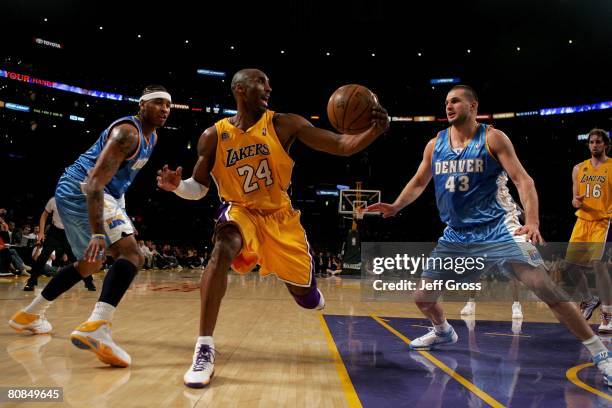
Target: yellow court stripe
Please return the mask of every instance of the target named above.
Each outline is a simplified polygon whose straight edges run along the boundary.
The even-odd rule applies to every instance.
[[[593,366],[593,363],[585,363],[571,368],[566,371],[566,376],[570,382],[583,389],[599,396],[606,399],[612,401],[612,396],[605,393],[592,387],[581,381],[578,377],[578,372],[583,369],[587,367]]]
[[[322,328],[326,338],[329,350],[333,357],[338,375],[342,384],[343,391],[349,407],[354,408],[362,407],[361,403],[344,364],[328,327],[322,313],[319,315]]]
[[[505,406],[462,376],[451,369],[442,362],[428,352],[426,351],[417,351],[439,368],[481,399],[492,407],[498,408],[502,408]],[[383,321],[377,316],[372,313],[371,317],[380,324],[392,333],[408,344],[412,342],[401,333]]]

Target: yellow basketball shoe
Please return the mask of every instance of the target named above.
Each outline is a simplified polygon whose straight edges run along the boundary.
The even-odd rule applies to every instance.
[[[184,375],[184,383],[187,387],[194,388],[202,388],[209,384],[214,374],[214,368],[215,350],[211,345],[205,344],[196,344],[193,358],[192,365]]]
[[[32,314],[21,310],[14,314],[8,322],[9,326],[19,332],[28,331],[34,334],[43,334],[50,333],[52,329],[52,326],[43,314]]]
[[[104,320],[97,320],[95,321],[87,321],[78,326],[70,335],[71,341],[78,348],[91,351],[96,354],[99,360],[106,364],[117,367],[128,367],[131,363],[131,358],[128,353],[118,346],[111,338],[111,322]]]

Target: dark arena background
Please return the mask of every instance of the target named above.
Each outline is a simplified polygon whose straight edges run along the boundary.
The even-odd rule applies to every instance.
[[[138,113],[138,99],[145,85],[162,84],[172,95],[172,109],[152,157],[126,193],[127,210],[138,232],[137,240],[152,241],[166,260],[140,273],[118,311],[115,337],[132,355],[134,365],[127,369],[101,369],[101,363],[71,346],[67,336],[96,302],[105,272],[94,274],[98,294],[78,285],[47,312],[54,326],[52,341],[15,333],[4,323],[39,292],[22,292],[27,277],[16,272],[0,278],[0,389],[61,386],[64,400],[47,406],[551,406],[612,407],[612,395],[593,366],[571,376],[570,367],[589,362],[589,356],[540,301],[521,288],[525,322],[521,331],[511,330],[509,301],[482,303],[475,333],[458,318],[464,302],[448,303],[449,320],[459,332],[459,343],[447,354],[409,354],[405,340],[417,338],[428,324],[412,302],[372,301],[361,298],[359,277],[340,273],[348,233],[355,221],[360,242],[436,242],[444,228],[437,211],[433,185],[393,219],[371,216],[358,221],[338,213],[339,188],[380,189],[382,202],[393,202],[418,168],[426,143],[448,125],[443,100],[456,83],[472,85],[480,99],[478,120],[507,133],[523,165],[534,180],[539,196],[540,231],[546,241],[567,243],[576,219],[572,205],[572,167],[590,156],[585,137],[593,127],[612,131],[612,2],[600,0],[425,2],[288,0],[284,2],[84,2],[57,0],[4,2],[0,11],[0,207],[19,232],[35,226],[64,169],[86,150],[115,118]],[[342,84],[362,84],[374,92],[391,117],[390,129],[361,153],[342,158],[310,149],[298,141],[289,151],[295,162],[290,191],[293,206],[298,209],[313,252],[321,254],[320,285],[328,304],[323,313],[301,310],[278,280],[232,274],[214,340],[220,351],[214,382],[202,390],[185,389],[181,377],[188,365],[199,320],[199,276],[210,256],[218,199],[214,183],[205,199],[189,202],[156,187],[156,173],[163,165],[182,166],[187,179],[197,159],[197,141],[203,130],[236,111],[230,87],[233,73],[243,68],[259,68],[270,77],[270,110],[300,114],[315,126],[333,130],[325,113],[329,96]],[[518,190],[509,182],[512,196],[519,202]],[[30,251],[20,250],[27,266]],[[0,399],[11,407],[19,401]]]

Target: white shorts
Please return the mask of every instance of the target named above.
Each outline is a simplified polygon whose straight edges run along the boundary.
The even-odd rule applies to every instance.
[[[68,241],[74,254],[79,260],[84,258],[84,254],[92,235],[89,219],[85,194],[81,190],[80,183],[65,175],[60,180],[57,186],[55,195],[58,212],[63,223]],[[135,229],[130,219],[118,200],[109,194],[104,193],[104,230],[108,247],[121,239],[134,233]]]

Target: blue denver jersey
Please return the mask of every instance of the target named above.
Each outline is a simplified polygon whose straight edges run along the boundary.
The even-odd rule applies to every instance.
[[[452,149],[449,128],[440,132],[435,145],[432,157],[432,170],[435,188],[437,205],[442,221],[452,228],[462,228],[475,226],[501,219],[507,216],[518,217],[518,210],[512,198],[506,185],[508,178],[504,170],[495,158],[489,153],[486,143],[486,137],[487,125],[479,124],[474,138],[458,153]]]
[[[97,141],[70,166],[65,169],[65,174],[79,182],[83,182],[87,177],[90,170],[94,168],[95,164],[103,149],[112,128],[121,123],[131,123],[138,129],[139,135],[139,141],[138,146],[134,154],[123,162],[116,173],[111,180],[105,187],[104,191],[109,194],[118,199],[124,194],[141,168],[146,164],[152,153],[158,137],[154,131],[149,141],[143,136],[141,121],[135,116],[126,116],[115,121],[106,129],[103,131]]]

